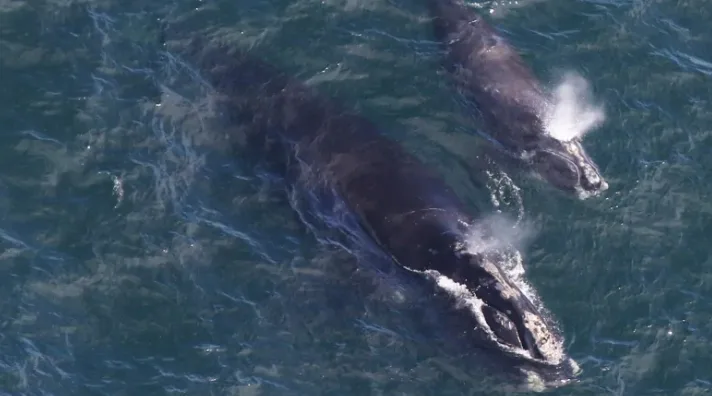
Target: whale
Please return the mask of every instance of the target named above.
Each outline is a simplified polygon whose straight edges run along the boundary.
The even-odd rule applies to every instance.
[[[339,196],[354,215],[363,231],[400,271],[419,278],[439,295],[451,302],[465,323],[475,329],[479,344],[514,361],[527,362],[545,372],[548,383],[563,384],[573,380],[578,366],[563,348],[563,337],[539,305],[532,301],[502,268],[499,253],[484,249],[472,251],[466,247],[469,231],[480,224],[485,212],[467,206],[438,173],[389,137],[367,118],[319,92],[247,50],[234,45],[194,40],[178,52],[206,83],[229,122],[236,123],[226,144],[266,156],[275,156],[291,180],[308,179]]]
[[[500,147],[537,176],[556,188],[583,199],[600,194],[608,189],[608,184],[598,167],[583,147],[580,135],[566,140],[547,133],[546,122],[554,103],[532,71],[513,47],[489,23],[462,0],[426,0],[431,18],[431,26],[436,39],[444,49],[442,63],[458,93],[470,104],[474,104],[483,119],[487,135]]]

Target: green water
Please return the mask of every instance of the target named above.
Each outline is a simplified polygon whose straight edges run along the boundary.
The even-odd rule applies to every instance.
[[[712,395],[712,314],[710,169],[711,82],[712,6],[703,1],[536,1],[497,5],[494,20],[547,84],[553,85],[564,71],[575,71],[589,81],[595,100],[605,105],[606,123],[586,136],[584,143],[612,186],[603,196],[580,202],[519,174],[485,173],[487,193],[472,180],[473,120],[463,112],[440,66],[424,3],[415,0],[179,1],[168,3],[117,1],[0,1],[0,395],[332,395],[492,395],[498,387],[472,363],[465,366],[449,347],[430,339],[416,311],[393,290],[398,286],[364,275],[349,252],[324,244],[304,226],[281,192],[281,183],[214,151],[197,84],[164,51],[158,32],[165,23],[169,41],[210,33],[256,49],[262,56],[366,115],[442,174],[467,202],[496,207],[530,225],[534,231],[523,250],[528,278],[564,330],[569,351],[584,369],[580,383],[551,392],[562,395]]]

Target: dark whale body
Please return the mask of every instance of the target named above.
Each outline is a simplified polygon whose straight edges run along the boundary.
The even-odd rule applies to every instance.
[[[488,128],[488,134],[551,184],[559,189],[576,194],[582,198],[598,194],[607,189],[608,185],[594,161],[589,157],[578,138],[563,142],[545,132],[544,116],[552,104],[538,80],[520,56],[489,23],[461,0],[427,0],[432,17],[435,36],[445,46],[447,54],[444,64],[454,80],[455,85],[466,99],[477,105]]]
[[[395,142],[385,137],[372,122],[338,105],[268,64],[241,51],[217,46],[209,49],[201,44],[192,46],[187,56],[198,64],[200,71],[214,89],[233,120],[240,124],[241,135],[234,140],[264,154],[283,157],[289,173],[309,172],[309,177],[335,191],[357,217],[364,230],[401,267],[435,284],[436,289],[460,300],[467,296],[482,302],[478,311],[461,307],[464,316],[480,329],[489,346],[504,353],[551,369],[552,382],[564,383],[571,379],[574,363],[561,351],[552,352],[552,342],[561,340],[527,296],[500,270],[495,257],[487,253],[471,254],[461,248],[465,241],[468,224],[476,224],[476,219],[449,186],[434,172]],[[461,287],[456,292],[451,285]]]

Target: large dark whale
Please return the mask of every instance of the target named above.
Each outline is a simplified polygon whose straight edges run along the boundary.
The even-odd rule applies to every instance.
[[[432,17],[435,36],[444,46],[447,52],[444,64],[454,80],[455,85],[465,98],[475,104],[483,115],[488,134],[508,151],[515,154],[537,174],[559,189],[576,194],[581,198],[598,194],[607,189],[608,185],[595,163],[585,151],[579,138],[560,140],[546,132],[546,117],[553,105],[551,98],[545,93],[541,84],[519,55],[489,23],[461,0],[427,0]]]
[[[394,141],[385,137],[372,122],[316,93],[314,89],[291,78],[283,72],[244,51],[220,45],[206,45],[197,41],[181,57],[196,65],[230,118],[239,123],[232,144],[249,145],[250,151],[279,156],[293,178],[308,177],[336,193],[356,216],[365,232],[399,266],[424,280],[448,299],[457,300],[459,311],[480,333],[487,346],[517,359],[523,359],[543,367],[554,368],[555,378],[547,381],[563,383],[571,379],[576,366],[562,348],[562,338],[544,315],[500,267],[495,252],[471,253],[466,249],[469,226],[478,224],[478,220],[444,181],[433,171]]]

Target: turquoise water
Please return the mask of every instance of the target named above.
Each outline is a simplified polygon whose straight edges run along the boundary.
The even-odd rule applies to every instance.
[[[178,1],[172,3],[117,1],[0,1],[0,395],[332,395],[480,395],[506,389],[481,370],[474,353],[447,344],[427,309],[394,280],[375,277],[344,249],[324,242],[324,233],[313,233],[292,210],[279,180],[223,154],[212,138],[199,83],[165,50],[160,38],[163,25],[169,41],[210,34],[254,48],[265,58],[361,112],[445,176],[467,202],[506,212],[533,230],[522,249],[528,278],[564,330],[569,351],[583,369],[580,383],[551,392],[560,395],[700,395],[712,393],[712,286],[709,236],[712,230],[710,138],[712,76],[712,7],[705,1],[538,1],[481,5],[495,9],[493,20],[550,87],[568,70],[587,78],[594,98],[605,106],[606,122],[585,137],[585,144],[612,186],[603,196],[579,202],[529,178],[489,164],[484,172],[473,156],[478,140],[468,132],[478,125],[461,108],[440,66],[424,2],[416,0]]]

